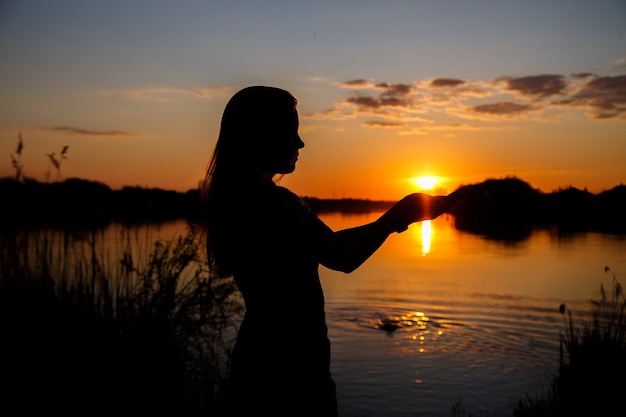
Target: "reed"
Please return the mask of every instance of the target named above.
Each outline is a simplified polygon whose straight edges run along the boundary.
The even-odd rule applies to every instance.
[[[12,168],[15,170],[15,181],[19,181],[23,180],[24,176],[23,171],[23,164],[21,160],[22,156],[22,152],[24,147],[23,139],[20,131],[18,134],[18,142],[15,153],[10,155]]]
[[[0,236],[0,331],[2,335],[3,379],[7,382],[3,397],[24,413],[40,411],[89,414],[105,412],[173,412],[177,415],[214,414],[218,412],[232,343],[242,306],[234,281],[214,276],[207,271],[195,227],[189,225],[188,233],[175,240],[146,243],[140,250],[129,229],[120,234],[114,252],[106,248],[104,232],[98,229],[78,231],[47,229],[27,230],[23,229],[3,230]]]
[[[600,415],[605,416],[624,415],[624,405],[621,397],[626,388],[626,299],[621,285],[609,267],[605,267],[605,273],[611,275],[613,285],[609,293],[601,283],[599,300],[590,300],[590,312],[572,312],[564,303],[559,307],[564,320],[564,329],[560,336],[560,364],[558,373],[549,389],[535,398],[528,397],[520,401],[514,411],[515,417],[590,415]]]

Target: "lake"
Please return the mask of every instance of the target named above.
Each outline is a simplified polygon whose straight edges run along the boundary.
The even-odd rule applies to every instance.
[[[626,237],[588,233],[564,237],[550,231],[535,231],[528,240],[515,243],[498,242],[455,230],[451,216],[443,216],[433,221],[413,225],[404,233],[391,235],[378,252],[356,271],[348,275],[321,268],[320,273],[327,300],[327,317],[333,349],[332,370],[337,381],[340,409],[342,417],[389,416],[452,416],[452,406],[461,404],[467,413],[476,416],[510,416],[516,402],[528,395],[533,398],[549,386],[559,366],[559,332],[564,329],[564,318],[558,311],[562,302],[575,311],[587,309],[589,299],[599,300],[601,283],[608,289],[612,289],[613,275],[604,271],[606,265],[623,278],[626,270]],[[320,216],[335,230],[375,220],[379,214],[351,215],[334,213]],[[391,332],[380,329],[381,322],[400,327]]]
[[[601,283],[608,289],[612,288],[614,270],[623,285],[626,268],[626,236],[587,233],[563,236],[554,231],[537,230],[526,241],[501,242],[458,231],[451,216],[446,215],[430,222],[414,224],[404,233],[391,235],[382,247],[356,271],[348,275],[320,267],[320,274],[327,302],[327,318],[332,346],[332,370],[338,385],[341,417],[366,417],[451,416],[453,407],[460,407],[473,416],[510,416],[517,401],[526,397],[534,398],[548,388],[559,366],[559,333],[565,328],[564,317],[558,311],[562,302],[573,311],[586,311],[589,299],[599,300]],[[335,230],[374,221],[380,213],[358,214],[327,213],[319,216]],[[162,224],[157,230],[137,232],[155,238],[172,238],[187,231],[184,222]],[[612,270],[605,274],[605,265]],[[385,323],[390,330],[381,329]]]

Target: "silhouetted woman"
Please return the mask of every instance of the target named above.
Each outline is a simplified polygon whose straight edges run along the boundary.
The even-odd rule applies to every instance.
[[[207,251],[211,270],[221,276],[233,276],[245,302],[246,311],[233,352],[228,385],[229,407],[234,415],[309,416],[337,416],[337,399],[334,381],[330,372],[330,346],[325,319],[324,297],[318,274],[319,265],[348,273],[356,269],[375,252],[391,233],[403,231],[413,222],[434,218],[446,211],[456,198],[412,194],[401,200],[374,222],[354,228],[334,232],[304,205],[298,196],[274,182],[275,177],[293,172],[303,143],[298,133],[297,100],[287,91],[272,87],[254,86],[240,90],[230,99],[223,113],[219,137],[208,166],[204,190],[207,204]]]

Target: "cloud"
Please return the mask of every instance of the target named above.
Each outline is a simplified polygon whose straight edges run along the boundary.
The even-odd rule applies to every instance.
[[[510,91],[515,93],[521,97],[525,97],[535,99],[543,99],[549,97],[563,95],[567,86],[566,80],[563,75],[533,75],[535,76],[513,77],[505,77],[497,79],[496,82],[504,83],[505,87],[505,91]]]
[[[338,83],[341,88],[359,91],[336,103],[332,109],[323,113],[319,117],[329,119],[338,120],[347,116],[352,117],[362,115],[373,116],[393,121],[392,126],[400,119],[404,123],[415,119],[414,113],[419,112],[414,97],[417,92],[415,85],[410,83],[391,83],[383,82],[375,83],[370,79],[360,78]],[[365,125],[380,127],[378,123],[370,124]]]
[[[373,84],[371,80],[369,79],[356,79],[352,80],[338,83],[339,86],[343,88],[349,89],[372,88]]]
[[[322,120],[342,120],[346,118],[365,117],[385,120],[364,124],[365,126],[380,127],[385,123],[385,127],[394,127],[405,126],[409,123],[431,123],[430,119],[416,116],[434,110],[435,106],[442,107],[461,97],[485,97],[494,94],[486,89],[487,84],[480,82],[470,83],[464,80],[449,78],[437,78],[428,82],[396,83],[381,82],[375,83],[370,78],[359,78],[334,84],[343,88],[357,91],[344,99],[336,102],[330,110],[315,114],[306,114],[304,118]]]
[[[310,81],[316,83],[326,82],[330,81],[325,77],[319,76],[311,76],[307,78]]]
[[[109,95],[123,95],[132,100],[143,101],[150,101],[160,103],[165,103],[173,101],[174,96],[191,96],[203,99],[207,99],[227,97],[237,91],[238,87],[226,85],[195,88],[156,87],[129,89],[120,89],[104,91],[103,93]]]
[[[580,79],[584,79],[591,78],[595,77],[596,75],[592,73],[575,73],[571,74],[571,77],[576,80]]]
[[[365,122],[364,125],[369,127],[390,128],[404,128],[407,126],[405,123],[393,122],[371,120]]]
[[[528,104],[521,104],[508,101],[500,102],[470,106],[471,111],[482,115],[511,117],[512,116],[516,116],[527,113],[534,108]]]
[[[344,102],[339,102],[334,105],[336,106],[319,113],[308,113],[299,115],[301,119],[314,120],[341,120],[352,119],[356,117],[357,113],[351,105]]]
[[[467,84],[466,83],[466,81],[458,79],[448,78],[436,78],[432,80],[431,79],[430,86],[435,88],[452,87],[456,87]]]
[[[470,81],[454,78],[432,78],[434,79],[418,81],[414,83],[418,92],[418,96],[421,100],[421,104],[425,106],[441,106],[456,105],[461,102],[475,98],[485,98],[493,95],[497,93],[492,84],[480,81]]]
[[[341,88],[350,89],[373,90],[382,91],[381,95],[386,96],[394,96],[396,95],[405,96],[409,94],[414,90],[414,86],[412,84],[400,83],[388,83],[386,82],[374,83],[371,79],[361,78],[337,83]]]
[[[569,97],[554,102],[555,105],[578,107],[583,107],[587,109],[590,117],[596,120],[601,120],[617,118],[620,119],[626,119],[626,75],[618,76],[587,76],[584,83],[580,87],[580,89]]]
[[[614,60],[612,65],[611,68],[611,69],[616,70],[622,70],[626,69],[626,57],[624,58]]]
[[[132,137],[139,137],[142,135],[134,133],[125,131],[117,130],[98,130],[86,129],[77,127],[63,126],[56,126],[52,127],[42,128],[49,131],[59,132],[68,134],[72,135],[89,136],[95,136],[99,137],[103,136]]]
[[[397,84],[380,83],[375,85],[376,88],[383,90],[381,96],[389,97],[394,96],[406,96],[410,94],[415,88],[410,84],[396,83]]]
[[[332,108],[324,112],[306,115],[307,119],[326,120],[364,119],[363,127],[401,127],[401,133],[435,131],[434,126],[448,126],[441,130],[469,129],[468,125],[458,124],[459,120],[474,120],[484,122],[470,128],[490,129],[492,121],[509,122],[521,119],[539,121],[561,116],[564,108],[586,109],[588,117],[594,120],[617,119],[626,119],[626,75],[612,77],[580,72],[568,76],[557,74],[543,74],[514,77],[501,77],[490,80],[466,80],[454,77],[438,77],[404,83],[377,82],[369,78],[358,78],[333,84],[350,91],[346,97],[335,102]]]
[[[196,97],[206,99],[229,97],[237,91],[240,87],[225,85],[221,85],[217,86],[205,87],[202,88],[185,90]]]
[[[160,87],[158,88],[144,88],[120,91],[131,100],[146,101],[151,101],[163,103],[172,101],[172,95],[187,95],[192,94],[190,90],[171,88]]]
[[[387,96],[381,95],[380,97],[366,96],[355,96],[349,97],[345,100],[347,103],[354,104],[361,110],[375,110],[387,107],[411,107],[411,101],[412,100],[393,96]]]
[[[491,125],[485,126],[473,124],[463,124],[459,123],[447,124],[436,124],[433,123],[429,124],[422,124],[418,126],[413,126],[408,129],[404,129],[397,134],[405,136],[412,135],[425,135],[432,132],[441,132],[451,134],[462,131],[473,131],[471,132],[487,130],[502,130],[507,128],[501,125]]]

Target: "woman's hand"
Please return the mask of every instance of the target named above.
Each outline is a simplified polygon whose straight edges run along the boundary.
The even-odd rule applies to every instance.
[[[432,196],[421,193],[415,193],[408,195],[393,205],[379,220],[385,224],[391,232],[401,232],[406,230],[410,224],[415,222],[434,219],[449,210],[460,198],[460,193],[458,190],[446,196]]]

